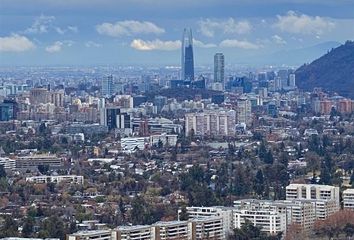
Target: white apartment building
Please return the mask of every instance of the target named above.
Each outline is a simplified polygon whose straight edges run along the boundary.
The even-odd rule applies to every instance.
[[[137,150],[137,149],[142,150],[144,150],[146,145],[148,142],[148,138],[142,137],[128,137],[126,138],[122,138],[121,141],[121,149],[124,151],[129,152],[133,152]]]
[[[76,184],[83,184],[84,182],[84,178],[83,176],[73,175],[65,175],[51,176],[41,175],[43,176],[39,176],[27,177],[26,180],[27,182],[40,183],[57,183],[64,182]]]
[[[221,136],[231,136],[235,134],[236,114],[235,110],[216,110],[214,111],[206,111],[198,113],[189,113],[185,115],[186,136],[189,136],[193,130],[195,135],[204,136],[202,135]]]
[[[298,200],[289,201],[285,200],[280,200],[282,201],[276,201],[275,200],[274,205],[278,211],[282,211],[286,213],[287,217],[287,225],[294,224],[301,226],[303,230],[307,231],[312,229],[315,221],[316,219],[316,214],[315,209],[312,203],[310,202]]]
[[[313,204],[315,208],[315,211],[316,219],[323,220],[327,218],[331,215],[340,210],[340,205],[338,205],[336,201],[332,200],[306,200]]]
[[[67,235],[66,239],[69,240],[111,240],[111,230],[96,230],[92,231],[83,231],[68,235]]]
[[[157,145],[159,142],[160,141],[162,142],[164,146],[167,145],[171,146],[175,146],[177,143],[177,139],[178,135],[176,134],[170,134],[162,133],[164,134],[156,135],[151,135],[150,138],[150,145]]]
[[[296,200],[294,199],[301,200],[310,202],[314,205],[316,219],[325,219],[332,214],[340,210],[339,187],[331,186],[327,185],[309,184],[291,184],[286,187],[286,200]]]
[[[57,155],[43,154],[34,154],[36,155],[21,156],[17,157],[16,160],[16,168],[19,169],[27,169],[37,167],[40,165],[47,165],[50,167],[62,167],[63,165],[63,159],[56,156]]]
[[[112,236],[111,240],[149,240],[153,239],[153,231],[154,229],[149,225],[138,225],[136,226],[121,226],[113,230],[112,231]]]
[[[153,224],[152,227],[154,228],[153,233],[153,239],[162,240],[188,240],[189,238],[188,221],[173,221],[161,222],[163,221]]]
[[[205,218],[200,218],[194,219],[188,223],[189,229],[189,240],[200,240],[209,239],[218,240],[222,240],[226,239],[223,229],[223,221],[222,217],[203,217]]]
[[[232,233],[234,228],[233,221],[233,209],[235,208],[228,207],[218,206],[215,206],[211,207],[187,207],[186,210],[190,221],[191,220],[197,219],[205,217],[207,218],[210,217],[221,217],[223,222],[223,227],[224,235],[226,236]],[[180,216],[181,210],[181,208],[178,212],[179,217]]]
[[[251,106],[251,102],[249,99],[242,97],[244,98],[239,98],[237,101],[237,111],[236,109],[237,115],[237,123],[245,123],[248,127],[252,122],[252,117]]]
[[[5,157],[0,157],[0,165],[3,165],[4,169],[13,170],[16,168],[16,161],[13,159],[12,159]]]
[[[354,189],[347,189],[343,191],[343,205],[344,209],[354,210]]]
[[[234,218],[234,228],[241,228],[244,223],[245,223],[246,219],[250,221],[253,225],[261,228],[261,231],[265,232],[269,234],[274,235],[280,232],[285,232],[287,225],[286,217],[286,213],[280,213],[275,210],[259,210],[237,209],[239,210],[234,210],[233,214]]]
[[[273,201],[267,200],[247,199],[242,200],[234,201],[234,206],[238,209],[258,210],[273,211],[286,215],[286,224],[287,226],[291,224],[295,223],[303,227],[304,230],[312,229],[314,223],[316,219],[315,207],[311,202],[304,200],[283,200]]]
[[[340,203],[339,192],[339,187],[331,186],[327,185],[309,184],[291,184],[286,187],[286,200],[298,199],[319,200],[333,200],[337,203],[338,207]]]

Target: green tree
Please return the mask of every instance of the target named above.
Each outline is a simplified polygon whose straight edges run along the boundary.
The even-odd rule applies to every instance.
[[[181,212],[179,214],[179,220],[182,221],[188,220],[189,217],[187,211],[185,204],[183,207],[182,205]]]
[[[274,160],[274,158],[271,150],[269,150],[266,154],[265,159],[264,157],[264,162],[268,164],[273,164]]]
[[[42,229],[48,232],[49,237],[52,238],[57,238],[64,239],[65,233],[66,233],[64,223],[62,219],[55,215],[54,215],[50,217],[46,219],[45,219],[42,225]]]
[[[0,178],[6,178],[7,175],[3,165],[0,165]]]
[[[246,175],[245,168],[241,165],[240,165],[236,167],[235,171],[233,184],[234,188],[233,191],[235,195],[239,196],[243,196],[247,194],[250,190],[250,186],[249,181]]]
[[[0,238],[11,237],[17,237],[18,235],[18,223],[14,220],[12,216],[5,216],[5,220],[2,226],[1,228],[0,226]]]
[[[30,217],[26,217],[24,222],[22,232],[22,236],[27,238],[32,236],[33,232],[34,223],[34,219]]]
[[[350,183],[354,189],[354,170],[351,175],[350,182]]]
[[[354,224],[348,223],[347,223],[344,228],[343,230],[345,233],[347,237],[352,237],[354,234]]]
[[[157,144],[157,147],[160,149],[164,148],[163,147],[163,143],[161,139],[160,138]]]
[[[256,174],[254,182],[254,190],[257,195],[262,196],[264,192],[264,178],[263,171],[260,169],[259,169]]]

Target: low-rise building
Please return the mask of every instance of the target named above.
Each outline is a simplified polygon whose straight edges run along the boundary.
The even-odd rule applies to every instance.
[[[111,240],[111,230],[95,230],[91,231],[83,231],[67,235],[67,240]]]
[[[253,225],[261,228],[261,231],[265,232],[271,235],[274,235],[278,233],[286,231],[286,213],[280,213],[275,210],[262,210],[242,209],[238,209],[233,212],[234,220],[234,228],[241,228],[243,224],[245,224],[246,220],[250,221]]]
[[[188,240],[189,236],[188,223],[188,221],[168,221],[166,222],[158,222],[152,225],[154,228],[153,235],[153,239],[164,240]]]
[[[222,240],[226,239],[223,228],[223,221],[222,217],[206,217],[204,218],[197,218],[192,220],[188,223],[189,229],[189,239],[192,240],[200,240],[209,239],[218,240]]]
[[[354,210],[354,189],[347,189],[343,191],[343,208],[345,209]]]
[[[50,167],[58,168],[63,166],[63,159],[56,156],[57,155],[43,154],[35,154],[37,155],[20,156],[16,158],[16,168],[19,169],[29,169],[37,167],[41,165],[45,166],[46,165]]]
[[[223,221],[223,227],[224,235],[226,236],[232,233],[234,228],[233,221],[233,215],[232,213],[234,208],[229,207],[217,206],[214,206],[210,207],[187,207],[186,209],[188,216],[189,220],[197,219],[205,217],[221,217]],[[179,218],[182,211],[181,208],[178,212]]]
[[[3,169],[14,170],[16,167],[16,161],[13,159],[12,159],[5,157],[0,157],[0,165],[1,165],[5,168]]]
[[[138,225],[134,226],[121,226],[113,230],[112,231],[112,240],[151,240],[152,238],[153,232],[153,228],[149,225]]]
[[[39,176],[27,177],[26,180],[27,182],[40,183],[57,183],[64,182],[78,184],[83,184],[84,182],[84,178],[83,176],[73,175],[65,175],[51,176],[41,175],[43,176]]]
[[[338,207],[340,204],[339,191],[339,187],[331,186],[327,185],[309,184],[291,184],[286,187],[286,200],[300,199],[317,200],[333,200],[337,203]]]
[[[133,152],[139,149],[140,150],[144,150],[148,141],[145,137],[129,137],[125,138],[122,138],[121,141],[121,149],[124,151],[129,152]]]

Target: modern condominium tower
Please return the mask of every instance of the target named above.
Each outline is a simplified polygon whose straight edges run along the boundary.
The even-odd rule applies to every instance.
[[[182,80],[186,80],[193,81],[194,79],[194,67],[193,46],[193,42],[192,31],[189,27],[188,29],[185,28],[183,33],[182,48],[181,70],[181,76]]]
[[[224,57],[223,53],[216,53],[214,56],[214,82],[216,82],[223,83],[224,81]]]
[[[222,91],[224,88],[224,67],[225,63],[224,56],[222,53],[216,53],[214,56],[214,81],[212,87],[213,90]]]

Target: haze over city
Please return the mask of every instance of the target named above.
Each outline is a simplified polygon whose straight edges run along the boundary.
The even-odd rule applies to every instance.
[[[214,52],[224,51],[229,64],[264,65],[269,64],[277,64],[300,65],[311,60],[319,54],[354,37],[354,22],[354,1],[346,0],[335,1],[327,0],[298,0],[242,1],[221,0],[193,1],[140,0],[67,1],[51,0],[47,1],[37,0],[0,0],[0,48],[1,54],[0,65],[103,65],[107,64],[126,65],[178,65],[183,27],[192,27],[196,57],[196,65],[212,64],[211,60]],[[305,49],[299,56],[296,49]],[[286,56],[291,53],[292,59]]]
[[[0,239],[9,240],[300,240],[350,240],[354,235],[354,0],[73,0],[0,0]]]

